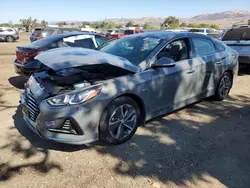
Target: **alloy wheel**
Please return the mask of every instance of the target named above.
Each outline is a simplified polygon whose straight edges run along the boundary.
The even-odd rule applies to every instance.
[[[13,42],[14,40],[12,36],[9,36],[6,38],[7,42]]]
[[[119,140],[128,137],[131,133],[136,127],[137,116],[136,111],[134,107],[128,104],[124,104],[115,109],[110,118],[108,128],[109,126],[109,131],[112,137]]]
[[[230,90],[231,86],[231,78],[227,75],[225,75],[221,80],[219,87],[219,93],[223,98],[227,96]]]

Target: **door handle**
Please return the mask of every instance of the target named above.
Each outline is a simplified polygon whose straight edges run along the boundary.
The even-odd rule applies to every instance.
[[[223,61],[224,60],[227,58],[225,57],[222,58],[216,61],[216,64],[221,64]]]
[[[195,69],[189,69],[187,72],[187,74],[191,74],[196,71],[195,70]]]

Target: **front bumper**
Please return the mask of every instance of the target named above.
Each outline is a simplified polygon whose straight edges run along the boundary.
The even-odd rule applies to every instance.
[[[27,113],[23,113],[23,118],[26,123],[31,130],[42,138],[62,143],[73,144],[84,144],[93,142],[99,140],[98,127],[101,114],[94,110],[90,110],[89,108],[73,106],[67,106],[58,108],[52,107],[48,105],[45,101],[40,103],[40,111],[35,121],[32,120]],[[74,126],[74,128],[78,134],[68,134],[52,131],[55,130],[59,130],[66,124],[64,123],[69,120],[74,123],[70,126]],[[21,105],[23,109],[27,109],[27,106],[29,102],[25,101],[25,95],[23,92],[21,95]],[[47,123],[50,122],[50,124]]]

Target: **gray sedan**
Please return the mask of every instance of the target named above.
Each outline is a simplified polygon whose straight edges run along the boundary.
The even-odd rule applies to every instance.
[[[33,74],[25,85],[25,91],[21,95],[21,102],[24,119],[29,127],[41,137],[63,143],[78,144],[84,144],[100,139],[112,144],[120,144],[131,138],[138,127],[150,119],[168,113],[205,98],[212,96],[217,100],[222,100],[228,95],[238,71],[238,56],[237,52],[218,41],[207,36],[190,33],[179,33],[158,32],[132,35],[113,41],[99,51],[79,48],[63,48],[46,51],[34,57],[49,68],[45,71]]]

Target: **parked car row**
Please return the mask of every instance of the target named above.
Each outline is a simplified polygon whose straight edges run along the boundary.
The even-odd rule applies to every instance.
[[[21,103],[24,119],[30,129],[43,138],[59,142],[71,144],[83,144],[93,142],[100,139],[111,144],[120,144],[130,139],[135,133],[137,128],[148,120],[183,107],[207,97],[213,96],[217,100],[223,100],[229,93],[238,72],[238,53],[220,41],[207,36],[193,33],[159,32],[148,32],[125,36],[107,43],[107,38],[102,37],[95,34],[67,33],[52,36],[36,41],[25,47],[17,47],[17,58],[14,65],[22,68],[29,64],[37,65],[38,71],[31,75],[25,86],[25,90],[21,94]]]

